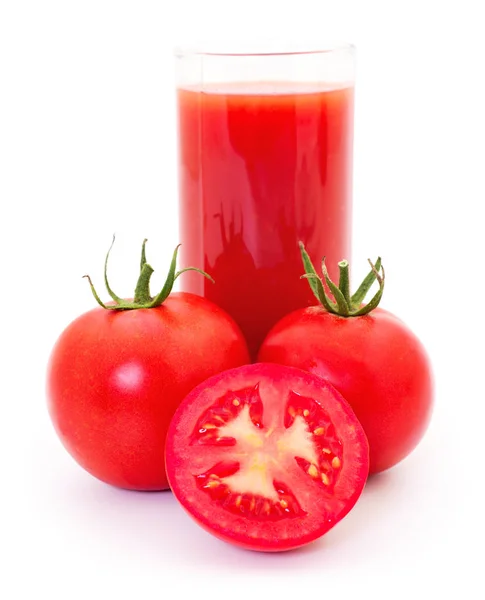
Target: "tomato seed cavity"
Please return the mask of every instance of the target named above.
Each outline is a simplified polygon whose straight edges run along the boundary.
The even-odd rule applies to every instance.
[[[302,515],[302,510],[295,496],[284,483],[271,478],[278,460],[294,459],[299,467],[319,486],[331,491],[339,476],[342,464],[342,443],[335,434],[335,429],[327,413],[314,399],[289,391],[284,414],[284,428],[264,430],[263,417],[263,404],[258,386],[227,392],[210,406],[199,418],[190,439],[191,444],[234,447],[241,461],[221,461],[203,473],[194,475],[198,487],[232,514],[243,514],[247,517],[265,520],[277,520]]]
[[[311,462],[305,458],[296,456],[295,459],[300,468],[312,478],[328,488],[335,485],[342,465],[342,444],[335,434],[335,429],[328,415],[320,405],[312,398],[304,397],[291,391],[288,399],[285,417],[285,425],[288,429],[293,425],[297,417],[304,419],[313,436],[313,442],[318,450],[318,457],[317,462]]]
[[[197,423],[191,438],[191,443],[195,443],[207,445],[226,446],[234,445],[236,441],[226,436],[222,437],[218,435],[218,429],[236,418],[245,407],[249,407],[249,414],[254,427],[263,428],[263,406],[261,398],[259,394],[259,385],[256,386],[236,391],[230,391],[217,400],[209,409],[202,414]]]
[[[221,504],[225,509],[234,514],[261,520],[273,521],[300,516],[304,513],[295,497],[283,482],[273,481],[272,485],[278,496],[278,500],[272,500],[260,495],[234,492],[229,485],[222,479],[238,472],[240,467],[237,463],[230,462],[226,463],[219,463],[204,473],[194,477],[198,488],[209,494],[212,500]]]

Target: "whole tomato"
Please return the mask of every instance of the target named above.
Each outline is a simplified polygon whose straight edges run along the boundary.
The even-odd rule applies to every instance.
[[[182,272],[175,273],[177,249],[174,254],[166,283],[158,296],[153,299],[149,293],[149,280],[153,270],[145,259],[145,240],[142,251],[141,270],[133,301],[124,300],[115,295],[108,285],[105,263],[105,281],[113,303],[103,304],[91,283],[92,291],[100,306],[78,317],[61,334],[54,347],[49,361],[47,377],[48,408],[54,426],[63,444],[76,461],[96,478],[115,486],[135,490],[162,490],[168,488],[164,462],[165,439],[171,418],[182,399],[197,385],[209,377],[227,369],[249,363],[249,355],[243,335],[231,317],[212,302],[193,294],[171,292],[174,281]]]
[[[379,259],[355,294],[350,296],[348,266],[347,261],[341,261],[339,286],[331,281],[323,263],[324,280],[334,299],[327,294],[323,281],[318,277],[306,251],[300,244],[307,279],[321,305],[295,311],[278,322],[268,334],[259,351],[258,360],[297,367],[318,375],[333,385],[351,405],[368,438],[370,450],[370,473],[380,472],[391,467],[403,459],[415,448],[427,429],[433,406],[433,383],[430,363],[424,347],[419,340],[401,320],[389,312],[377,307],[382,296],[385,275]],[[361,303],[376,278],[380,289],[366,306]]]

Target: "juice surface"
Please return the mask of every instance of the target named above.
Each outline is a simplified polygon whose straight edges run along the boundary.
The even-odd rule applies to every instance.
[[[295,309],[317,303],[306,280],[300,278],[304,272],[298,245],[302,240],[318,271],[324,255],[332,277],[338,278],[337,262],[350,256],[352,172],[353,87],[326,87],[265,84],[251,86],[211,87],[202,91],[181,88],[178,93],[180,148],[180,190],[181,266],[201,267],[215,279],[215,285],[196,273],[186,273],[181,284],[183,290],[206,296],[230,313],[244,331],[253,357],[270,328],[283,316]]]

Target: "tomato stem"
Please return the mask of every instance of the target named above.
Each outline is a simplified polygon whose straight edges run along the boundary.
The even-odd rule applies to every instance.
[[[310,286],[317,300],[330,312],[335,312],[337,308],[335,304],[328,298],[325,292],[322,280],[317,274],[309,256],[304,247],[303,243],[301,241],[299,245],[306,274],[301,277],[307,279]]]
[[[350,292],[350,283],[349,268],[349,264],[347,260],[344,260],[338,263],[340,276],[339,277],[339,288],[342,293],[348,307],[351,303]]]
[[[143,240],[142,247],[141,257],[140,264],[140,275],[143,269],[143,268],[147,261],[146,260],[146,244],[148,240],[146,238]]]
[[[134,300],[134,304],[146,304],[151,303],[152,299],[150,295],[150,290],[149,285],[151,276],[154,270],[146,261],[142,266],[139,278],[135,289]]]
[[[110,307],[104,304],[98,295],[95,288],[89,275],[85,275],[82,277],[87,278],[87,279],[91,288],[92,293],[95,299],[100,306],[106,309]]]
[[[165,283],[162,289],[157,296],[154,297],[150,302],[148,307],[151,308],[161,305],[171,292],[175,281],[176,277],[175,271],[176,267],[177,256],[180,245],[175,248],[172,259]]]
[[[188,267],[176,272],[176,265],[178,252],[180,245],[175,248],[165,283],[159,294],[152,298],[150,294],[150,280],[154,270],[147,262],[146,257],[146,245],[147,239],[143,240],[140,264],[140,272],[136,287],[133,301],[125,300],[114,293],[109,284],[107,273],[108,259],[115,240],[115,235],[105,258],[104,271],[104,280],[107,291],[113,301],[113,304],[106,304],[102,302],[95,288],[89,275],[84,275],[88,280],[93,295],[96,301],[101,307],[111,310],[130,310],[144,308],[154,308],[161,305],[166,299],[172,291],[175,280],[184,272],[192,270],[201,274],[214,283],[213,279],[208,274],[201,270],[194,267]]]
[[[375,271],[379,272],[381,268],[381,259],[379,256],[375,264],[375,270],[372,268],[370,272],[363,281],[355,293],[351,296],[351,302],[356,305],[360,305],[363,301],[368,292],[376,279],[375,275]]]
[[[354,294],[350,296],[350,268],[348,260],[343,260],[338,263],[339,269],[339,286],[334,283],[329,276],[324,257],[322,261],[322,269],[323,279],[317,274],[312,262],[301,241],[299,245],[305,273],[301,278],[306,278],[315,296],[321,305],[329,312],[344,317],[351,317],[362,316],[369,313],[379,305],[384,291],[385,273],[380,256],[374,264],[369,260],[371,270]],[[376,280],[380,288],[367,304],[363,304],[365,297]],[[330,293],[326,292],[325,283]]]
[[[323,259],[322,264],[322,271],[326,283],[333,295],[337,303],[338,310],[338,314],[342,316],[348,316],[351,308],[347,302],[345,297],[341,290],[334,283],[330,278],[325,264],[325,259]]]
[[[368,314],[378,306],[382,297],[384,289],[385,273],[384,268],[381,264],[382,277],[379,273],[376,268],[368,258],[368,262],[370,263],[372,271],[379,284],[379,288],[374,297],[370,300],[368,304],[363,306],[360,310],[356,311],[353,316],[360,316]]]
[[[123,299],[116,295],[111,288],[108,281],[107,273],[108,261],[110,254],[115,241],[115,235],[113,235],[112,242],[109,248],[105,258],[104,271],[104,278],[105,286],[110,296],[114,302],[119,304],[123,302]]]

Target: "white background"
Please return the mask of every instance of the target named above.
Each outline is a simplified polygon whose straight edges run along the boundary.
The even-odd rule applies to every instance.
[[[0,3],[0,219],[1,295],[0,544],[7,556],[1,561],[0,598],[98,599],[180,597],[185,590],[200,598],[436,598],[449,591],[468,599],[484,598],[483,567],[483,543],[484,337],[484,265],[483,232],[485,115],[483,21],[478,0],[389,2],[385,0],[211,1],[10,0]],[[354,255],[356,277],[365,271],[365,258],[382,254],[389,275],[383,306],[399,314],[420,336],[432,357],[436,378],[436,407],[432,425],[420,447],[398,467],[372,480],[352,513],[322,540],[299,552],[270,556],[242,551],[214,539],[191,522],[169,494],[130,493],[105,486],[82,471],[60,446],[47,417],[44,393],[45,364],[57,335],[76,316],[94,305],[83,275],[88,271],[100,284],[104,255],[114,231],[118,237],[111,265],[113,286],[121,296],[131,294],[142,238],[149,237],[148,256],[155,268],[154,283],[160,283],[177,238],[177,190],[172,48],[180,42],[265,39],[338,39],[354,42],[359,50],[355,140]]]

